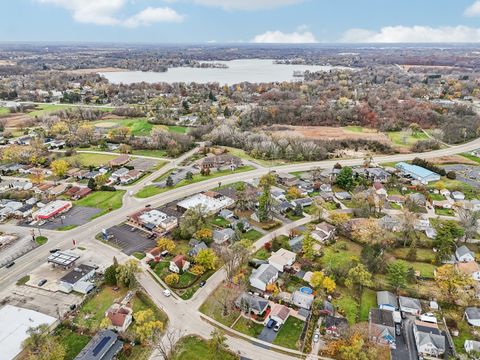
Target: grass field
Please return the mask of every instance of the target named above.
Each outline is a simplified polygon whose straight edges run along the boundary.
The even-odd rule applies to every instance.
[[[162,188],[151,185],[146,186],[134,195],[138,198],[146,198],[177,188],[211,179],[215,178],[219,178],[225,175],[250,171],[256,169],[252,166],[244,166],[236,169],[235,171],[225,170],[213,172],[209,175],[205,176],[198,174],[193,175],[192,180],[183,180],[178,183],[174,186],[169,188]],[[154,181],[161,181],[166,176],[162,176]]]
[[[195,336],[187,336],[178,341],[178,352],[173,356],[173,360],[192,360],[196,359],[209,360],[216,360],[220,359],[225,360],[235,360],[239,358],[230,352],[226,351],[213,352],[211,348],[208,345],[207,341],[199,337]]]
[[[89,153],[76,153],[78,154],[65,158],[71,165],[78,161],[82,167],[98,167],[102,166],[106,164],[111,160],[116,158],[116,155],[103,154]]]
[[[362,321],[368,321],[369,316],[369,312],[371,308],[377,308],[376,292],[370,289],[366,288],[365,288],[362,293],[361,299],[360,302],[360,309],[359,320]]]
[[[356,300],[350,295],[345,293],[337,300],[333,302],[338,308],[341,313],[346,317],[350,325],[357,323],[357,318],[359,314],[358,304]]]
[[[172,132],[184,134],[188,131],[188,127],[178,126],[155,125],[151,123],[145,118],[140,117],[140,118],[114,119],[104,120],[95,122],[95,124],[101,125],[104,124],[112,124],[114,123],[120,126],[129,128],[132,134],[136,136],[145,136],[150,134],[153,128],[158,128],[163,129],[167,131]]]
[[[412,266],[415,271],[420,271],[420,276],[426,278],[434,278],[434,275],[435,265],[421,262],[410,262],[409,264]]]
[[[429,139],[427,135],[425,133],[421,132],[417,132],[417,133],[413,135],[413,134],[408,135],[404,140],[401,131],[394,131],[392,132],[388,132],[387,134],[394,145],[405,147],[409,147],[416,143],[418,141],[423,140],[427,140]]]
[[[10,112],[8,108],[4,107],[0,107],[0,116],[5,115],[6,115],[10,114]]]
[[[65,360],[73,360],[88,343],[92,337],[83,334],[77,333],[65,327],[60,326],[55,332],[55,338],[65,346],[66,352]]]
[[[131,154],[134,155],[145,156],[162,158],[167,157],[167,153],[166,150],[154,150],[145,149],[141,150],[132,150]]]
[[[306,323],[294,317],[290,316],[286,321],[281,327],[279,331],[277,336],[273,342],[273,344],[279,345],[285,347],[292,349],[297,349],[299,348],[297,343]]]
[[[181,126],[177,126],[173,125],[175,126],[167,126],[168,130],[168,131],[173,132],[184,134],[188,132],[188,127]]]
[[[248,154],[243,150],[235,148],[227,147],[225,147],[231,155],[236,156],[242,159],[254,162],[259,164],[265,167],[271,167],[283,165],[287,164],[292,163],[284,160],[266,160],[258,159],[254,158]]]
[[[122,202],[125,191],[97,191],[90,194],[84,198],[79,200],[75,202],[75,205],[96,208],[100,209],[101,211],[93,216],[92,219],[99,217],[111,211],[118,209],[122,206]]]
[[[222,312],[222,309],[219,303],[215,300],[221,290],[222,285],[213,292],[201,306],[199,310],[204,314],[227,326],[231,326],[240,314],[240,311],[236,309],[232,309],[228,315],[224,316]]]
[[[431,263],[435,258],[435,253],[430,249],[417,248],[417,261]],[[408,247],[404,248],[398,248],[391,251],[392,255],[399,259],[406,259],[408,253],[410,249]]]
[[[462,153],[464,154],[459,154],[462,156],[468,159],[480,164],[480,158],[476,156],[466,153]]]
[[[28,115],[33,117],[42,115],[59,110],[61,110],[72,107],[72,105],[64,104],[60,104],[58,105],[46,103],[46,104],[37,105],[36,109],[30,112],[28,112]]]

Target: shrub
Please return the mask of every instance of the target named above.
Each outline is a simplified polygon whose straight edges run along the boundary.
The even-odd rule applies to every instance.
[[[165,282],[169,285],[173,285],[178,283],[179,281],[179,275],[175,273],[174,273],[167,275],[165,278]]]
[[[446,176],[448,179],[455,180],[456,178],[456,173],[453,171],[449,171]]]

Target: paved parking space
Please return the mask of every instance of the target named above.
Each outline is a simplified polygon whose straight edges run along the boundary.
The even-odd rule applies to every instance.
[[[262,331],[258,337],[259,340],[262,340],[266,342],[272,343],[275,339],[278,333],[273,330],[273,328],[268,328],[265,326]]]
[[[452,165],[446,165],[442,167],[447,171],[452,171],[456,172],[456,179],[477,188],[480,188],[480,167],[478,166],[459,164]]]
[[[135,170],[145,171],[143,172],[149,171],[157,165],[160,162],[152,159],[137,158],[133,158],[128,164],[128,166],[133,166]]]
[[[95,208],[78,206],[74,206],[72,209],[61,215],[65,218],[58,216],[48,221],[39,228],[44,229],[53,230],[70,225],[74,225],[79,226],[88,223],[93,216],[100,212],[100,209]],[[30,227],[28,224],[22,224],[22,226]],[[33,227],[37,228],[38,224]]]
[[[152,239],[148,239],[148,234],[138,229],[132,227],[126,224],[122,224],[109,228],[108,231],[109,234],[113,235],[111,242],[119,246],[125,254],[130,255],[135,252],[142,252],[146,250],[150,249],[156,246],[156,242]]]

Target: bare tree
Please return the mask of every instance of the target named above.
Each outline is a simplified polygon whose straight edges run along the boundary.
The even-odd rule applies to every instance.
[[[249,250],[239,243],[234,243],[231,247],[222,249],[219,254],[220,258],[224,264],[224,268],[226,272],[228,282],[232,282],[236,272],[239,267],[245,263],[248,258],[249,254]]]
[[[169,360],[173,359],[176,355],[178,351],[178,342],[185,334],[182,330],[168,329],[163,335],[159,335],[153,343],[152,345],[153,349],[157,351],[160,355],[163,360]]]

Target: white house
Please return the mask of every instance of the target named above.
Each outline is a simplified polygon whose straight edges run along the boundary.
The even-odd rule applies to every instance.
[[[469,248],[464,245],[462,245],[462,246],[456,249],[455,254],[456,259],[460,262],[468,262],[475,261],[475,256],[473,252],[468,249]]]
[[[480,343],[479,341],[471,340],[465,340],[464,344],[464,348],[467,353],[469,353],[473,351],[478,352],[480,352]]]
[[[308,294],[298,290],[294,292],[293,291],[291,300],[293,304],[301,308],[303,308],[309,310],[312,306],[314,299],[314,295],[312,294]]]
[[[323,243],[329,240],[334,236],[336,227],[326,222],[322,222],[322,223],[316,225],[315,230],[311,232],[311,236],[316,240]]]
[[[277,251],[272,253],[272,254],[268,259],[269,264],[277,269],[278,271],[283,272],[285,268],[285,267],[289,267],[292,266],[296,259],[296,254],[293,252],[282,248]]]
[[[413,327],[413,331],[417,349],[419,354],[420,355],[437,357],[441,357],[445,353],[446,345],[445,336],[441,333],[436,324],[424,322],[417,320]]]
[[[464,314],[468,324],[473,326],[480,327],[480,309],[476,307],[469,307],[465,309],[465,313]]]
[[[190,262],[185,259],[187,258],[183,255],[177,255],[170,261],[169,270],[175,273],[179,273],[188,270],[190,266]]]
[[[420,315],[422,310],[421,304],[419,300],[414,298],[399,296],[399,299],[398,297],[400,311],[410,314],[415,315]]]
[[[257,269],[253,271],[249,279],[250,285],[255,288],[264,291],[266,290],[267,285],[274,283],[278,278],[278,270],[273,266],[269,264],[261,264]]]

